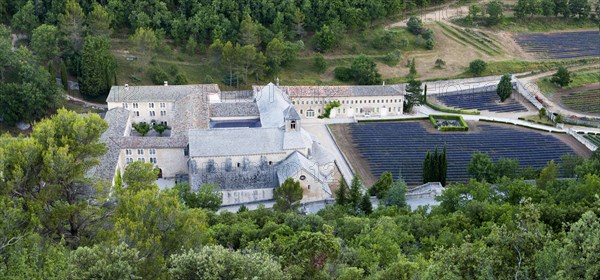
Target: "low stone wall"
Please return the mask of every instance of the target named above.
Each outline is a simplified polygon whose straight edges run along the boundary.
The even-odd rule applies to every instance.
[[[264,201],[273,199],[273,188],[263,188],[261,189],[235,190],[225,190],[221,191],[223,194],[223,201],[222,206],[226,206],[231,205],[249,203],[255,203],[260,201]]]

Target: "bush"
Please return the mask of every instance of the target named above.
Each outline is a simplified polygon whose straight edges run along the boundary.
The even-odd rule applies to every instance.
[[[398,50],[390,52],[384,57],[384,61],[387,65],[391,66],[395,66],[399,63],[400,55],[400,51]]]
[[[160,85],[164,83],[164,81],[168,81],[168,75],[163,69],[158,66],[152,66],[147,70],[147,74],[151,81],[156,85]]]
[[[344,82],[348,82],[352,80],[353,77],[351,69],[346,67],[336,67],[334,70],[334,74],[335,78],[339,80]]]
[[[313,64],[318,73],[324,73],[327,68],[327,63],[325,59],[322,54],[318,53],[314,56],[314,60]]]
[[[416,35],[421,34],[423,28],[423,24],[421,19],[415,16],[411,16],[408,21],[407,24],[408,29],[411,33]]]
[[[432,38],[428,39],[427,39],[425,43],[425,46],[427,50],[432,50],[434,48],[435,44]]]
[[[440,58],[438,58],[435,62],[435,67],[437,68],[441,68],[446,65],[445,61]]]
[[[189,84],[189,82],[186,75],[182,73],[178,73],[175,77],[174,85],[185,85]]]
[[[487,66],[487,63],[484,61],[480,59],[476,59],[476,60],[471,61],[469,65],[469,72],[471,72],[473,74],[478,76],[482,74],[485,70]]]

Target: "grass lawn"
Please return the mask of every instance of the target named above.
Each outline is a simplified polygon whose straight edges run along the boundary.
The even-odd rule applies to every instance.
[[[558,87],[558,86],[550,81],[552,77],[547,77],[537,80],[536,83],[540,89],[545,95],[552,96],[552,94],[561,89],[569,89],[587,85],[595,83],[600,83],[600,72],[594,69],[595,70],[586,70],[582,71],[572,72],[571,76],[572,82],[567,86],[563,88]]]
[[[540,124],[551,126],[554,126],[554,124],[551,120],[546,117],[544,117],[540,119],[536,113],[535,115],[531,115],[529,116],[523,117],[524,120],[535,123]]]

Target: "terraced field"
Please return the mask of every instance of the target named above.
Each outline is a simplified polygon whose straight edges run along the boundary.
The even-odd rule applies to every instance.
[[[584,137],[597,146],[595,147],[600,147],[600,134],[591,134],[587,133],[589,134],[584,135]]]
[[[575,153],[572,148],[553,134],[503,125],[478,123],[470,123],[471,128],[475,127],[475,131],[465,132],[441,132],[426,129],[427,121],[408,121],[406,122],[360,123],[350,125],[350,133],[355,146],[364,159],[368,162],[372,175],[378,176],[387,171],[392,172],[396,177],[400,172],[409,185],[421,184],[422,180],[422,163],[426,152],[434,150],[436,146],[442,148],[446,143],[448,158],[448,181],[455,182],[463,182],[468,181],[467,167],[472,154],[478,151],[486,152],[495,161],[503,157],[519,159],[521,166],[543,167],[550,160],[559,160],[560,156],[566,153]]]
[[[490,92],[447,95],[436,96],[436,99],[445,105],[451,107],[463,109],[468,109],[487,110],[493,112],[512,112],[527,111],[527,108],[517,101],[513,99],[507,99],[504,103],[499,103],[499,97],[495,91],[488,91]]]
[[[593,89],[591,90],[573,93],[567,95],[561,96],[561,101],[564,106],[570,109],[581,112],[588,113],[596,114],[600,114],[600,89]]]
[[[597,29],[593,31],[561,32],[545,33],[522,33],[515,35],[516,42],[526,51],[534,54],[542,58],[559,59],[563,59],[589,57],[600,57],[600,34]]]
[[[488,55],[492,56],[502,54],[502,48],[498,42],[487,34],[483,32],[470,29],[457,27],[446,24],[441,22],[436,23],[442,28],[442,32],[447,36],[451,38],[460,44],[464,46],[470,45],[483,52]]]

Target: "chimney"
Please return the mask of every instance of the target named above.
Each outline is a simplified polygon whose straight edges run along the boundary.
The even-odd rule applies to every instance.
[[[129,85],[127,84],[124,85],[125,90],[128,90],[129,89]]]
[[[168,86],[168,81],[164,81],[164,86]]]
[[[383,86],[385,86],[385,79],[383,82]]]
[[[279,79],[277,76],[276,81],[276,85],[279,86]]]

